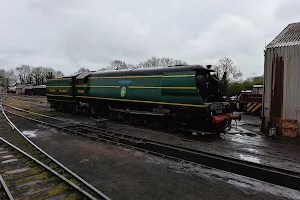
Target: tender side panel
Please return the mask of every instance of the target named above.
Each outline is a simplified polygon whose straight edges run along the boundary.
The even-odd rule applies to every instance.
[[[72,85],[72,78],[63,78],[59,79],[54,79],[48,80],[47,85],[46,91],[47,99],[50,100],[56,100],[69,99],[73,98]]]
[[[116,77],[110,76],[112,77],[90,77],[88,82],[84,85],[76,85],[77,90],[76,90],[78,97],[83,96],[102,98],[112,100],[117,100],[121,101],[132,100],[153,101],[154,96],[158,96],[160,93],[159,87],[157,83],[158,83],[162,76],[159,75],[155,76],[120,76]],[[78,91],[82,89],[84,91]]]

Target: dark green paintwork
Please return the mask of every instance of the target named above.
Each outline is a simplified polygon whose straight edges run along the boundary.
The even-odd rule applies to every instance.
[[[94,97],[116,99],[118,100],[123,99],[143,101],[156,102],[176,103],[183,104],[203,105],[203,101],[197,92],[195,80],[195,71],[190,71],[188,72],[179,72],[165,73],[159,77],[155,74],[153,78],[149,74],[149,78],[143,77],[135,78],[123,76],[124,77],[94,78],[89,78],[86,84],[82,85],[76,85],[75,92],[76,97],[84,96],[87,97]],[[48,80],[47,87],[47,94],[62,95],[68,95],[72,96],[71,87],[54,87],[57,86],[71,86],[71,79],[67,80],[62,79]],[[162,87],[191,87],[194,89],[181,89],[159,88]],[[123,98],[120,93],[122,87],[126,87],[126,94]],[[157,87],[155,88],[130,88],[130,86]],[[121,81],[133,81],[129,84],[123,84],[118,82]],[[171,77],[174,76],[180,76],[182,75],[193,75],[186,77]],[[50,88],[56,90],[56,92],[50,92]],[[63,92],[59,92],[59,90],[67,90],[67,93]],[[109,86],[107,87],[92,87],[95,86]],[[84,91],[84,93],[78,93],[78,91]]]
[[[186,104],[203,105],[202,99],[197,92],[195,80],[195,72],[194,71],[190,72],[166,73],[162,76],[192,75],[194,76],[184,77],[174,77],[170,78],[166,77],[136,78],[127,77],[105,78],[90,78],[87,83],[83,86],[76,86],[76,96],[88,96],[105,98],[124,99],[145,101],[164,102]],[[152,88],[130,88],[130,86],[161,87],[194,87],[194,89],[186,89]],[[118,86],[118,88],[103,88],[87,87],[90,86]],[[126,95],[122,98],[120,94],[122,87],[126,87]],[[130,80],[133,82],[130,84],[121,84],[118,82],[123,80]],[[78,90],[84,90],[84,94],[78,93]]]
[[[72,80],[70,79],[50,79],[52,80],[48,80],[46,90],[46,94],[61,95],[65,95],[72,96],[72,87],[71,89],[72,84]],[[55,92],[50,92],[50,90],[55,90]],[[70,86],[68,87],[60,87],[62,86]],[[64,90],[67,90],[67,92],[62,91]]]

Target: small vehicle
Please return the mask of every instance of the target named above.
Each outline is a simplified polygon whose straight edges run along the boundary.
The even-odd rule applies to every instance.
[[[263,89],[263,85],[253,85],[252,90],[245,90],[241,91],[237,99],[236,106],[237,110],[241,112],[250,113],[260,114],[261,112],[262,107]]]

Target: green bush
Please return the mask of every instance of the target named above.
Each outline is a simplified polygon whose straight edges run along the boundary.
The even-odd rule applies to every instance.
[[[229,83],[228,88],[226,92],[226,96],[228,96],[228,97],[236,95],[240,93],[240,91],[245,90],[251,90],[254,84],[255,85],[262,85],[263,83],[263,76],[260,76],[256,77],[252,77],[240,82],[233,82]]]

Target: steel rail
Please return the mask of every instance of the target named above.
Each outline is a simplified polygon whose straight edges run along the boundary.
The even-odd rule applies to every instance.
[[[29,113],[35,115],[42,116],[47,118],[56,120],[66,122],[72,122],[74,125],[75,124],[81,124],[78,122],[73,122],[72,121],[72,120],[58,118],[56,117],[42,114],[30,111],[19,108],[5,104],[2,104],[15,110],[17,110],[22,112]],[[291,162],[295,162],[299,163],[300,161],[296,160],[292,158],[293,159],[287,158],[281,159],[283,160],[289,161]],[[267,155],[250,152],[244,151],[247,153],[253,154],[256,155],[266,156]],[[250,144],[252,146],[260,147],[267,148],[264,146],[251,144]],[[207,145],[215,147],[219,145],[211,144],[207,144]],[[276,156],[270,155],[272,156],[268,156],[268,157],[274,158],[278,158],[278,156]],[[238,145],[242,144],[234,141],[227,141],[230,142],[237,143]],[[192,140],[186,139],[182,137],[179,138],[181,138],[188,141],[194,141]],[[231,149],[233,148],[227,147],[221,147],[227,149]],[[172,135],[174,137],[178,137],[180,136],[176,136]],[[268,146],[267,149],[272,149],[269,147]],[[88,125],[83,125],[86,126]],[[103,130],[105,130],[104,128]],[[231,135],[230,137],[232,137]],[[282,153],[281,151],[280,153]]]
[[[76,189],[77,190],[81,193],[90,198],[91,199],[96,200],[96,198],[91,195],[81,188],[66,178],[51,168],[43,163],[17,147],[4,139],[5,138],[0,137],[0,140],[5,143],[12,148],[20,153],[24,155],[30,159],[44,168],[56,176],[64,181],[69,185]]]
[[[66,122],[72,122],[74,125],[75,124],[80,124],[77,122],[73,122],[72,121],[72,120],[58,118],[56,117],[42,114],[30,111],[15,107],[7,104],[2,104],[13,109],[23,112],[44,117],[51,119],[58,120]],[[260,145],[254,144],[249,144],[249,145],[253,146],[266,148],[271,149],[271,148]],[[195,141],[183,137],[172,135],[173,137],[177,137],[183,139],[187,141]],[[241,143],[234,141],[228,141],[227,139],[227,142],[235,143],[237,144],[241,144]],[[248,138],[247,140],[253,141],[257,141],[259,140],[251,139],[253,138]],[[236,137],[241,138],[241,136],[235,135],[234,137]],[[233,137],[229,134],[226,135],[229,137]],[[232,148],[225,147],[224,148],[230,149]],[[253,152],[249,152],[252,154],[253,154]],[[284,159],[287,160],[291,160],[289,159]],[[125,124],[120,123],[123,125]],[[129,125],[124,125],[127,126]],[[169,135],[171,135],[170,133]],[[211,143],[210,145],[212,145]],[[213,146],[215,146],[214,144]]]
[[[10,200],[14,200],[13,196],[11,195],[13,194],[11,194],[9,189],[5,183],[5,182],[0,174],[0,180],[1,184],[5,191],[9,199]]]
[[[4,105],[13,109],[16,110],[27,113],[44,117],[51,119],[58,120],[66,122],[70,122],[72,120],[58,118],[53,116],[50,116],[34,112],[26,110],[19,108],[3,103],[3,105]],[[252,138],[248,138],[248,140],[253,141],[259,141]],[[264,147],[264,146],[252,144],[249,145],[253,146]],[[240,143],[233,141],[229,141],[235,143],[240,144]],[[237,137],[241,138],[240,136],[236,135],[234,136]],[[78,122],[72,122],[72,123],[76,124]],[[172,135],[172,136],[177,137],[177,136]],[[188,139],[184,138],[186,139],[184,140],[190,140]],[[233,137],[231,136],[230,136],[228,137]],[[228,133],[227,135],[229,135]],[[191,139],[190,141],[192,141]]]
[[[16,110],[23,112],[24,112],[40,116],[47,118],[56,120],[61,121],[67,122],[71,120],[57,118],[57,117],[50,116],[38,113],[26,110],[19,108],[3,103],[3,105],[4,105],[13,109]]]
[[[2,104],[3,98],[0,103],[0,109],[8,122],[13,128],[14,129],[25,139],[38,150],[48,158],[62,168],[73,176],[81,182],[90,189],[96,193],[101,196],[102,200],[103,199],[109,200],[110,198],[100,191],[90,184],[85,180],[59,162],[43,150],[29,139],[22,133],[8,117],[5,112],[2,105],[4,104]],[[12,112],[6,111],[10,113]]]
[[[300,190],[300,173],[265,165],[237,159],[229,157],[187,148],[154,141],[127,135],[116,132],[110,131],[104,129],[98,133],[97,137],[77,131],[71,129],[67,127],[62,127],[21,115],[7,111],[8,112],[14,115],[49,126],[68,132],[88,137],[95,140],[104,140],[122,144],[149,152],[158,155],[162,155],[167,157],[179,159],[190,162],[204,165],[248,177],[267,182],[298,190]]]

